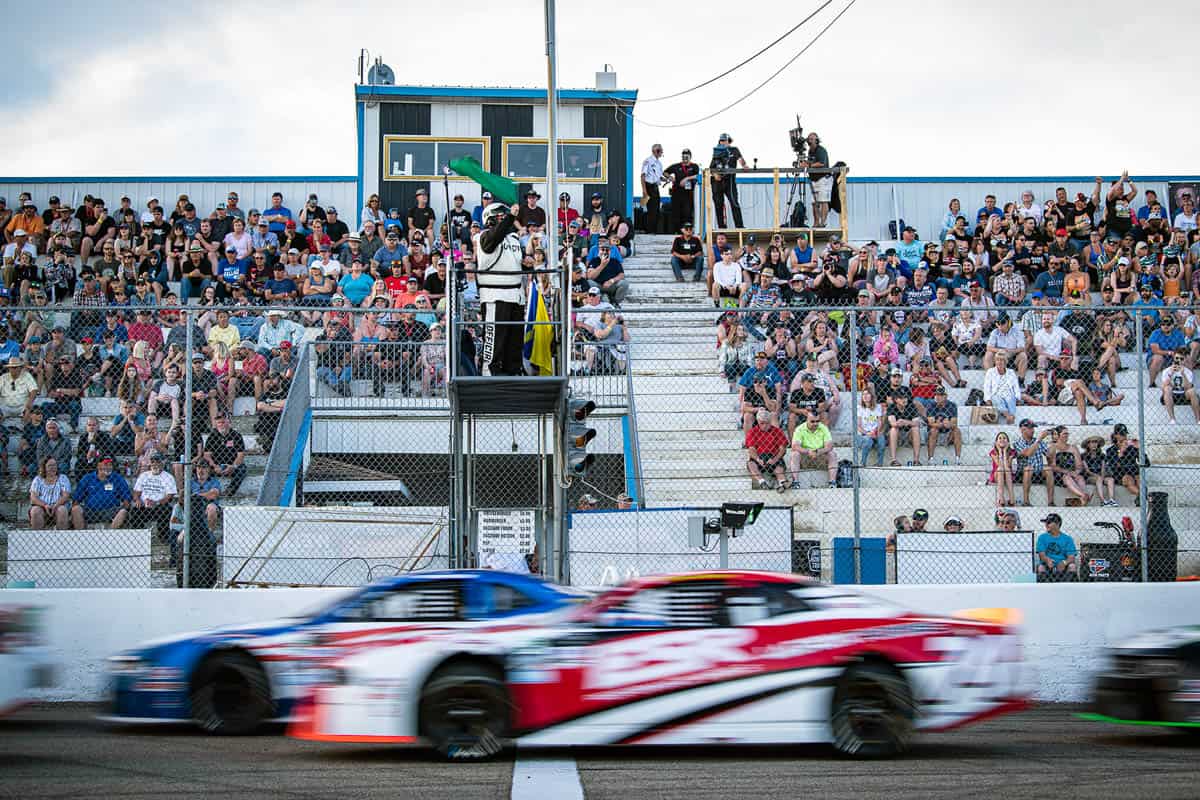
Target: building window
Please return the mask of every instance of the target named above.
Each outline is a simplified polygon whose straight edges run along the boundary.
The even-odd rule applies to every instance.
[[[384,166],[384,180],[442,180],[443,170],[453,160],[463,156],[473,156],[485,169],[490,169],[490,137],[473,137],[469,138],[386,135],[383,144]],[[470,180],[452,173],[450,180]]]
[[[607,183],[607,139],[560,139],[558,143],[559,152],[558,165],[558,180],[582,183]],[[546,180],[547,142],[546,138],[506,137],[502,140],[502,174],[515,181],[533,182]]]

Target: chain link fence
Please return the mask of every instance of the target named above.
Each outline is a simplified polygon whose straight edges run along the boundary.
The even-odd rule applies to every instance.
[[[571,391],[596,401],[594,466],[564,493],[572,517],[564,550],[549,561],[556,431],[547,419],[459,421],[464,459],[454,454],[444,325],[437,310],[355,309],[334,305],[124,309],[125,319],[99,306],[37,305],[4,309],[13,364],[0,391],[6,452],[0,579],[9,585],[143,587],[358,583],[394,568],[488,564],[497,545],[479,536],[478,510],[523,510],[535,541],[530,566],[581,583],[635,573],[714,566],[720,557],[688,545],[689,518],[708,515],[726,501],[762,501],[770,512],[729,543],[729,565],[803,571],[837,582],[965,582],[1035,580],[1168,580],[1200,572],[1200,512],[1193,498],[1200,443],[1193,370],[1200,347],[1194,306],[1028,305],[958,309],[861,300],[856,306],[824,305],[800,291],[767,305],[713,308],[697,284],[690,303],[628,302],[620,311],[625,340],[603,342],[580,336],[569,345]],[[455,520],[452,499],[458,487],[470,487],[471,502]]]

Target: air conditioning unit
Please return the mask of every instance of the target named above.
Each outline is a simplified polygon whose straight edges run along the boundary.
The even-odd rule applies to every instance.
[[[603,71],[595,72],[595,86],[598,91],[615,91],[617,88],[617,76],[611,65],[605,63]]]

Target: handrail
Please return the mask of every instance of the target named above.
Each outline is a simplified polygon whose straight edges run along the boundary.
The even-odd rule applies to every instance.
[[[274,437],[256,502],[261,506],[280,505],[283,501],[282,492],[292,471],[293,453],[296,448],[304,449],[305,444],[301,435],[310,429],[304,424],[311,410],[311,390],[310,365],[312,361],[309,347],[303,347],[297,366]],[[304,466],[301,460],[300,470]]]

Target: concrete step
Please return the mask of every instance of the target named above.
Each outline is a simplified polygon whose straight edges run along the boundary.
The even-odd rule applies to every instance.
[[[721,376],[670,376],[648,375],[640,376],[635,374],[633,383],[635,395],[640,398],[644,395],[663,394],[678,396],[685,394],[709,394],[729,396],[726,381]]]

